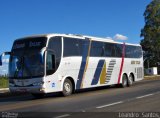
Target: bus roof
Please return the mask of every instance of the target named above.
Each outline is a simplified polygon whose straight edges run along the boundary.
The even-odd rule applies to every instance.
[[[73,34],[63,34],[55,33],[51,33],[49,34],[45,34],[33,35],[21,38],[17,39],[18,40],[24,39],[27,38],[42,37],[51,37],[56,36],[69,37],[83,39],[89,38],[90,40],[104,42],[109,42],[114,43],[123,44],[123,42],[119,42],[112,40],[114,39],[108,38],[104,38],[89,36],[85,35]],[[140,44],[136,44],[126,43],[125,44],[129,45],[140,46]]]

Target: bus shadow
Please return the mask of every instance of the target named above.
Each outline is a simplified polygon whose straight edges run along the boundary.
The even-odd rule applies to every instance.
[[[1,93],[0,98],[0,103],[15,102],[27,101],[36,100],[48,98],[52,98],[51,97],[53,98],[62,97],[62,94],[58,93],[53,93],[47,94],[42,97],[37,98],[32,95],[33,94],[25,93],[6,93],[9,95],[4,95],[6,94],[2,95]]]
[[[91,88],[87,88],[79,90],[78,90],[75,92],[76,94],[87,93],[94,91],[97,92],[95,91],[99,91],[107,89],[108,90],[112,89],[121,88],[119,86],[115,85],[107,85],[109,86],[104,86]]]
[[[8,93],[10,94],[5,97],[6,96],[1,97],[3,96],[0,96],[0,103],[7,102],[15,102],[28,101],[35,100],[35,101],[37,100],[51,98],[56,98],[54,99],[59,98],[63,98],[65,97],[61,94],[63,93],[57,92],[55,93],[51,93],[47,94],[42,97],[36,98],[38,97],[34,97],[32,94],[26,93]],[[77,89],[73,95],[70,96],[73,97],[75,93],[76,96],[77,95],[88,93],[95,91],[95,92],[100,91],[107,89],[107,90],[116,89],[120,87],[116,85],[111,85],[109,86],[105,86],[99,87],[89,88],[78,90]]]

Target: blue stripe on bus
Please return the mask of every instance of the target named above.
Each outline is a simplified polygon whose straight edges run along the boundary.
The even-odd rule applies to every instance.
[[[76,85],[76,89],[80,89],[81,87],[82,82],[84,73],[85,72],[85,68],[87,61],[86,62],[87,58],[89,49],[89,46],[90,40],[86,39],[88,40],[85,40],[85,42],[83,46],[83,49],[82,60],[79,72],[77,81]]]
[[[100,60],[98,63],[98,64],[96,68],[95,75],[94,73],[93,79],[91,85],[96,85],[98,82],[100,78],[101,73],[103,68],[103,66],[105,62],[105,60]]]

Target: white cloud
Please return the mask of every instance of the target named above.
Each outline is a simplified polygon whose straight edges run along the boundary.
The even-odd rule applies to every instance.
[[[0,75],[3,75],[8,73],[8,64],[2,64],[4,65],[0,66]]]
[[[112,38],[115,40],[127,40],[128,38],[128,37],[121,34],[117,34]]]
[[[114,40],[112,38],[112,37],[106,37],[106,39]]]
[[[1,70],[5,72],[8,70]]]

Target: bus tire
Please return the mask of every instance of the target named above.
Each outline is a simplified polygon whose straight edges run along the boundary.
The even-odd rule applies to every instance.
[[[121,87],[124,88],[126,87],[128,82],[127,75],[125,74],[123,74],[122,78],[122,82]]]
[[[129,87],[133,85],[134,78],[132,74],[130,74],[128,80],[127,86]]]
[[[66,79],[63,84],[63,91],[62,92],[63,96],[67,96],[71,95],[73,91],[73,87],[72,82],[68,79]]]

